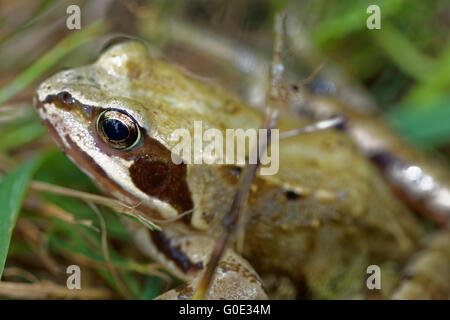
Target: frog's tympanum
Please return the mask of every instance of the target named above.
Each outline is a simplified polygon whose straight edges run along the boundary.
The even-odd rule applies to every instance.
[[[174,220],[163,226],[163,231],[156,232],[130,221],[126,223],[140,249],[163,264],[174,275],[187,281],[184,285],[165,294],[160,298],[189,299],[204,268],[213,245],[222,227],[222,218],[230,207],[242,169],[235,165],[173,163],[170,153],[179,141],[172,133],[182,127],[193,133],[194,120],[200,120],[205,128],[215,128],[219,130],[259,128],[264,114],[244,104],[237,97],[215,85],[203,82],[165,61],[151,58],[142,44],[130,41],[111,46],[94,64],[58,73],[41,84],[37,90],[36,109],[54,140],[70,159],[95,181],[104,192],[134,206],[149,218]],[[241,255],[229,248],[220,264],[208,298],[243,299],[278,298],[444,298],[449,294],[449,235],[442,234],[423,245],[424,232],[417,218],[394,196],[372,165],[364,158],[344,132],[334,129],[281,140],[279,146],[279,172],[274,175],[259,175],[254,182],[247,204],[244,245]],[[283,115],[278,122],[280,133],[304,125],[292,116]],[[373,286],[374,277],[372,264],[379,267],[381,288]],[[420,252],[409,268],[405,265],[416,251]]]

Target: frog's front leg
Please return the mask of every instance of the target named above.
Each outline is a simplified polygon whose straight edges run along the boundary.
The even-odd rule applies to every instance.
[[[180,287],[169,291],[161,295],[157,299],[169,300],[173,299],[178,300],[191,299],[203,272],[215,244],[215,240],[210,236],[199,234],[182,235],[170,229],[161,232],[151,231],[145,227],[125,218],[124,221],[135,243],[144,254],[164,265],[167,270],[175,276],[187,282]],[[256,272],[249,263],[232,249],[227,249],[219,264],[215,278],[206,299],[242,300],[247,299],[255,300],[268,298],[263,288],[262,281]]]

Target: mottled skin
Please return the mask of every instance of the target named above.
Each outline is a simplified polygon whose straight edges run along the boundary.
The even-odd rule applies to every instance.
[[[163,226],[172,246],[182,252],[192,263],[207,261],[211,245],[221,226],[221,218],[230,207],[240,172],[239,167],[228,165],[174,165],[168,156],[177,143],[172,134],[175,129],[185,128],[193,132],[193,120],[202,120],[204,128],[216,128],[224,132],[226,128],[259,128],[263,114],[245,105],[235,96],[214,85],[202,82],[165,61],[150,58],[144,45],[134,42],[125,42],[109,48],[95,64],[58,73],[41,84],[37,92],[37,110],[56,142],[77,165],[93,178],[104,191],[135,206],[149,216],[158,219],[176,217],[187,210],[193,210],[192,215]],[[361,155],[346,134],[337,130],[329,130],[280,141],[280,171],[274,176],[258,176],[250,194],[243,255],[261,276],[272,294],[283,297],[336,298],[389,297],[400,282],[398,273],[405,262],[416,250],[423,231],[415,216],[398,200],[394,197],[371,164]],[[143,142],[130,151],[115,150],[99,139],[94,122],[103,108],[116,108],[125,111],[135,119],[143,131]],[[211,298],[264,298],[259,279],[247,262],[230,249],[232,258],[225,258],[224,263],[239,260],[234,271],[225,267],[220,270],[230,273],[230,282],[225,278]],[[196,282],[202,268],[182,268],[152,240],[147,231],[133,224],[128,224],[139,247],[149,255],[166,264],[168,270],[180,278]],[[375,293],[366,289],[366,267],[373,264],[379,265],[383,271],[383,288]],[[282,115],[278,124],[281,132],[304,125],[290,115]],[[281,294],[273,279],[282,279],[291,292],[288,296]],[[186,287],[183,295],[172,292],[165,298],[190,298]],[[196,251],[187,249],[186,243],[203,246]],[[201,241],[188,241],[189,237],[203,237]],[[240,276],[243,282],[241,287],[235,285]],[[227,292],[221,295],[220,288]]]

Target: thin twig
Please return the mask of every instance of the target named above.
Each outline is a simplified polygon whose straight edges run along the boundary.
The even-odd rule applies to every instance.
[[[274,55],[269,76],[270,81],[270,85],[266,99],[266,107],[265,118],[263,122],[262,129],[267,129],[268,135],[267,140],[262,139],[259,146],[255,148],[252,152],[257,154],[257,160],[256,164],[251,164],[247,163],[247,165],[235,195],[230,211],[225,215],[223,223],[224,229],[218,239],[212,252],[208,263],[197,288],[193,296],[193,300],[204,300],[210,288],[215,271],[222,256],[236,228],[240,219],[240,215],[246,203],[251,186],[256,176],[260,164],[260,160],[271,141],[271,131],[275,126],[283,100],[282,93],[282,83],[284,67],[282,61],[282,47],[283,43],[282,38],[285,15],[277,13],[275,23],[275,36]]]
[[[29,283],[39,282],[39,279],[33,274],[32,273],[20,268],[16,267],[7,267],[9,268],[5,268],[2,275],[2,279],[4,279],[12,277],[19,277],[25,280],[31,282]]]
[[[35,211],[39,213],[48,218],[53,217],[57,218],[69,224],[77,224],[82,225],[91,229],[99,233],[99,229],[94,226],[92,220],[77,220],[72,213],[70,213],[50,202],[43,200],[38,197],[28,197],[24,203],[23,207],[30,210]]]
[[[65,286],[55,284],[47,281],[43,281],[36,283],[24,283],[0,281],[0,296],[11,298],[26,299],[46,299],[50,298],[67,299],[84,299],[88,300],[97,299],[107,299],[111,298],[112,294],[110,290],[103,288],[95,288],[85,287],[81,290],[70,290]]]
[[[134,298],[126,286],[122,281],[114,266],[111,261],[109,253],[107,238],[107,233],[106,224],[102,214],[96,205],[91,202],[86,202],[96,214],[99,218],[101,231],[101,244],[103,255],[105,259],[107,267],[114,279],[116,283],[119,290],[125,298],[129,300]]]
[[[80,191],[53,185],[48,183],[37,181],[33,181],[30,185],[31,188],[38,191],[43,191],[62,195],[69,196],[81,199],[112,208],[116,212],[122,213],[126,215],[131,216],[137,219],[146,226],[153,230],[161,231],[161,228],[154,223],[148,218],[136,210],[133,206],[129,206],[123,203],[118,200],[98,195]]]
[[[165,281],[167,287],[172,283],[172,279],[164,272],[157,269],[164,269],[164,267],[158,263],[141,264],[132,260],[128,260],[122,264],[115,264],[115,266],[118,270],[129,271],[139,273],[145,275],[157,276]],[[79,253],[62,250],[59,253],[59,254],[78,265],[84,265],[91,268],[106,267],[106,261],[99,261]]]
[[[326,63],[322,62],[306,79],[303,79],[297,83],[298,88],[299,88],[308,84],[315,80],[315,79],[321,71]]]
[[[346,117],[342,115],[338,115],[328,119],[320,121],[304,127],[283,132],[278,135],[280,140],[289,138],[295,136],[315,132],[338,127],[346,123]]]
[[[24,218],[20,218],[17,222],[16,227],[21,233],[24,236],[25,240],[33,249],[41,260],[43,264],[48,270],[52,274],[56,276],[62,274],[63,270],[62,266],[49,254],[48,249],[46,244],[48,240],[41,230],[35,225]]]

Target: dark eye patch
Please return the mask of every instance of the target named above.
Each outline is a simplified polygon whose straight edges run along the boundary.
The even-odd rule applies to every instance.
[[[297,193],[296,192],[291,190],[287,190],[286,192],[285,190],[285,195],[287,200],[297,200],[301,198],[301,196]]]

